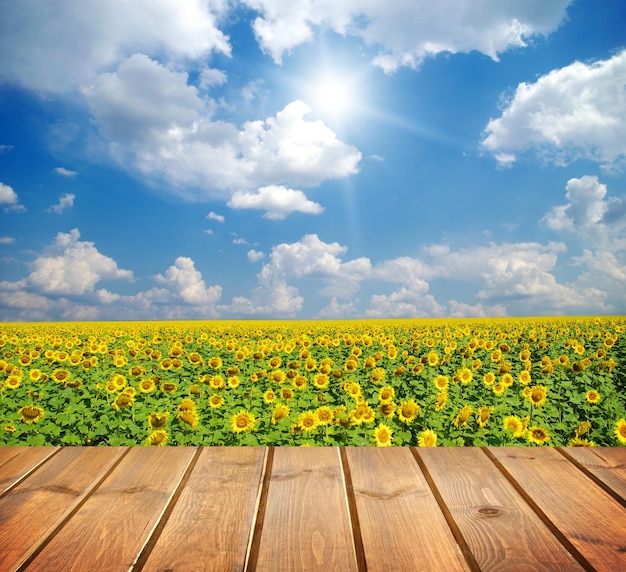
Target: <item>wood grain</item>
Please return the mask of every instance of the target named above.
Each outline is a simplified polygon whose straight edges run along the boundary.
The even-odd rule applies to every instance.
[[[488,448],[489,452],[520,486],[531,503],[535,503],[538,508],[597,570],[608,570],[618,572],[626,570],[626,510],[616,501],[557,451],[550,448]]]
[[[626,503],[626,448],[575,447],[571,447],[562,450],[566,455],[572,458],[613,492],[624,503]]]
[[[157,523],[196,452],[196,448],[151,448],[137,447],[131,449],[115,469],[33,561],[28,568],[29,572],[71,572],[76,571],[99,572],[127,570],[131,568]],[[107,448],[97,448],[99,454]]]
[[[257,571],[324,570],[339,570],[347,572],[357,569],[355,554],[345,488],[338,449],[325,447],[307,448],[280,447],[275,450],[256,567]]]
[[[436,450],[423,448],[418,452],[441,496],[481,570],[538,570],[542,569],[570,571],[582,569],[575,559],[550,532],[538,516],[509,483],[503,475],[482,451],[476,448],[441,448]]]
[[[106,473],[126,451],[120,448],[65,448],[55,455],[45,464],[0,499],[0,571],[14,570],[36,551],[84,499]]]
[[[367,448],[351,447],[346,450],[356,502],[358,517],[368,571],[459,570],[469,570],[468,566],[410,449],[406,448]]]
[[[244,570],[248,544],[254,523],[257,495],[261,482],[266,449],[257,447],[241,448],[216,447],[203,449],[167,522],[142,570],[151,571],[175,570],[179,572],[195,570]]]
[[[47,459],[59,450],[55,447],[13,447],[5,446],[0,448],[0,495],[1,495],[30,473],[35,470]]]

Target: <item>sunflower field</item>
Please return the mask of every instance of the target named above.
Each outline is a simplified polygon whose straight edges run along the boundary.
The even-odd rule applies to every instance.
[[[118,445],[433,446],[616,446],[626,445],[626,317],[558,318],[308,321],[217,321],[77,323],[4,323],[0,325],[0,445]]]

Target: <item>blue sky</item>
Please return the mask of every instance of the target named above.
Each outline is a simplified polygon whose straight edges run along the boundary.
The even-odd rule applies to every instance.
[[[117,0],[0,0],[0,291],[0,321],[218,319],[292,319],[625,314],[626,301],[626,4],[607,0],[448,0],[435,3],[424,0],[301,0],[139,0],[124,2]]]

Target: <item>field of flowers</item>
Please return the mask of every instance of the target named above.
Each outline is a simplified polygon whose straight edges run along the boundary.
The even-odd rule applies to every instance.
[[[538,446],[617,446],[626,444],[626,317],[571,318],[312,321],[153,322],[0,324],[0,445],[217,445]]]

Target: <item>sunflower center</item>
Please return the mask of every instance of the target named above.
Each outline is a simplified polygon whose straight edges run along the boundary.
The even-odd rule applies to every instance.
[[[241,416],[239,416],[236,421],[236,423],[237,427],[242,428],[246,427],[248,423],[248,421],[247,417]]]

